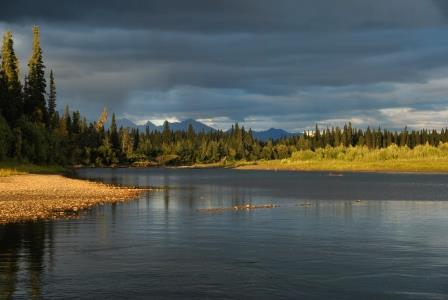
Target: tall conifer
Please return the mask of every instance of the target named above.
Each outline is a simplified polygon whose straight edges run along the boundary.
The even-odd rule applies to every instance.
[[[2,48],[2,62],[1,66],[3,79],[7,86],[6,98],[3,101],[3,114],[9,123],[12,124],[21,115],[23,106],[22,88],[19,77],[19,63],[14,51],[12,33],[8,31],[4,34]]]
[[[50,74],[50,88],[48,102],[48,109],[49,119],[52,120],[54,116],[56,108],[56,89],[53,72],[51,69]]]
[[[118,130],[116,122],[115,112],[114,114],[113,112],[112,116],[110,132],[110,141],[114,150],[118,150],[120,146]]]
[[[26,92],[25,110],[27,114],[29,114],[32,120],[39,122],[43,122],[47,121],[48,115],[45,97],[46,92],[45,67],[43,63],[42,52],[40,45],[40,34],[38,26],[33,26],[33,39],[32,54],[28,64],[29,71],[28,76],[28,88]]]
[[[8,97],[8,89],[6,75],[3,70],[0,64],[0,115],[4,115],[2,116],[5,117],[7,113],[6,112]]]

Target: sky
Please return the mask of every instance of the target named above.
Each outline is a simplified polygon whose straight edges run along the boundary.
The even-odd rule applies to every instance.
[[[448,1],[442,0],[218,0],[163,0],[39,1],[15,0],[0,4],[0,31],[13,30],[16,51],[21,61],[22,75],[26,72],[26,64],[31,52],[32,24],[41,27],[41,42],[48,73],[52,68],[56,79],[59,110],[68,105],[94,121],[105,106],[112,112],[136,122],[197,119],[216,128],[228,129],[234,121],[257,130],[275,127],[295,132],[319,126],[336,126],[351,121],[356,127],[411,128],[440,128],[448,126]]]

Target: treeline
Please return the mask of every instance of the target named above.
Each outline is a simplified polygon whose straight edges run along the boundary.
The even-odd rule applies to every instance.
[[[43,164],[102,166],[122,164],[187,164],[245,160],[250,161],[262,159],[267,160],[289,158],[295,151],[306,150],[315,151],[322,148],[335,147],[365,146],[370,149],[379,149],[394,145],[411,148],[421,145],[437,146],[448,141],[448,130],[437,131],[433,130],[408,131],[406,128],[400,132],[377,129],[353,129],[350,123],[342,128],[327,128],[322,130],[316,126],[315,131],[274,141],[263,142],[255,140],[251,131],[236,124],[228,131],[195,132],[191,126],[184,132],[172,131],[166,121],[162,131],[149,131],[141,132],[136,129],[118,128],[113,113],[110,127],[104,128],[109,115],[105,109],[97,121],[89,122],[77,111],[71,113],[67,106],[62,114],[57,111],[56,87],[53,72],[49,72],[47,83],[38,27],[33,27],[33,43],[31,56],[28,63],[28,72],[22,82],[19,70],[19,61],[14,51],[12,33],[7,31],[4,35],[1,54],[0,77],[0,160],[8,159]]]
[[[423,129],[410,131],[406,128],[399,132],[380,128],[376,129],[367,128],[366,130],[352,128],[351,122],[342,128],[336,127],[328,128],[321,130],[317,125],[314,131],[310,132],[305,132],[303,136],[297,136],[285,139],[278,142],[294,146],[299,150],[315,150],[319,148],[345,146],[343,147],[356,146],[365,146],[370,149],[375,149],[386,148],[392,145],[396,145],[400,147],[404,147],[413,148],[419,145],[424,145],[428,144],[435,147],[442,143],[448,142],[448,129],[443,129],[440,131]]]
[[[32,52],[27,65],[29,70],[21,81],[19,61],[15,53],[12,33],[8,31],[3,36],[1,51],[0,80],[0,160],[8,158],[39,163],[63,163],[65,154],[59,151],[60,147],[64,142],[64,138],[58,130],[60,121],[56,107],[56,90],[53,72],[50,70],[48,92],[47,88],[47,82],[40,43],[40,36],[39,27],[33,26],[33,35]]]
[[[172,132],[167,124],[162,132],[141,132],[117,127],[113,114],[110,128],[106,130],[104,126],[108,117],[106,109],[101,115],[98,121],[89,123],[78,111],[70,112],[67,106],[61,116],[56,108],[56,90],[55,79],[52,71],[46,76],[40,39],[39,27],[34,26],[31,56],[28,62],[28,71],[23,80],[20,74],[19,60],[15,53],[12,32],[4,33],[1,50],[0,81],[0,160],[15,160],[43,164],[51,164],[72,165],[77,164],[98,166],[138,162],[177,163],[187,163],[217,161],[227,157],[233,160],[256,160],[260,152],[260,144],[253,139],[252,134],[237,126],[229,133],[220,132],[208,133],[195,133],[192,128],[185,132]]]
[[[236,124],[227,132],[220,131],[195,133],[191,125],[186,132],[173,132],[165,122],[163,132],[153,131],[140,132],[136,129],[116,128],[114,115],[110,130],[105,133],[105,138],[99,147],[105,155],[100,159],[110,158],[106,160],[99,160],[95,164],[105,164],[125,162],[133,163],[153,161],[159,164],[179,164],[208,163],[244,160],[251,161],[263,159],[267,160],[288,158],[297,151],[306,150],[314,151],[330,147],[343,147],[347,148],[359,146],[369,149],[383,149],[395,144],[399,147],[412,149],[419,145],[427,145],[435,147],[442,143],[448,143],[448,130],[437,131],[433,130],[408,131],[406,128],[400,132],[379,129],[373,130],[369,128],[365,130],[353,129],[350,123],[342,128],[328,128],[321,131],[318,127],[311,133],[309,132],[299,136],[294,136],[274,141],[263,142],[254,139],[252,132]],[[95,149],[87,147],[91,152]],[[106,152],[112,155],[107,156]]]

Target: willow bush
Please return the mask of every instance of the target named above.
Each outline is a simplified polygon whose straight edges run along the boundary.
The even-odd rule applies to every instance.
[[[301,150],[292,153],[290,160],[293,161],[309,161],[313,160],[318,161],[334,160],[347,161],[358,161],[367,162],[376,161],[399,160],[444,159],[448,159],[448,143],[440,143],[439,146],[435,147],[428,144],[424,145],[419,145],[411,149],[408,146],[400,147],[394,144],[391,145],[386,148],[376,149],[370,149],[366,146],[344,147],[345,146],[319,148],[314,151],[310,150]]]

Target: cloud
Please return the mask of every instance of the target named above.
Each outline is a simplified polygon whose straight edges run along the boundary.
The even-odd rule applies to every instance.
[[[50,0],[35,2],[24,0],[3,3],[0,18],[9,23],[19,22],[26,23],[33,21],[91,27],[138,28],[153,29],[165,31],[221,33],[236,32],[273,32],[323,30],[343,30],[357,28],[365,29],[378,28],[428,26],[439,25],[443,21],[443,15],[439,10],[441,2],[414,0],[341,0],[337,1],[317,0],[284,0],[280,2],[273,2],[269,0],[192,0],[188,1],[178,0],[153,0],[149,1],[129,0],[124,4],[119,0],[97,1],[80,0],[75,2],[57,2]],[[407,13],[402,13],[405,8]]]
[[[444,83],[448,66],[448,41],[444,38],[447,27],[447,7],[444,1],[398,0],[342,0],[338,1],[310,0],[287,0],[276,2],[266,0],[168,1],[120,1],[32,2],[20,0],[2,4],[0,32],[9,28],[14,31],[17,51],[24,74],[31,47],[31,24],[41,24],[45,63],[56,75],[60,108],[67,104],[93,119],[98,115],[104,105],[121,116],[129,116],[135,120],[173,118],[200,118],[223,128],[235,120],[257,128],[274,126],[297,130],[319,123],[337,123],[343,120],[351,120],[361,126],[381,124],[406,125],[390,121],[381,111],[403,107],[410,109],[412,118],[399,121],[417,124],[418,110],[427,111],[446,106]]]

